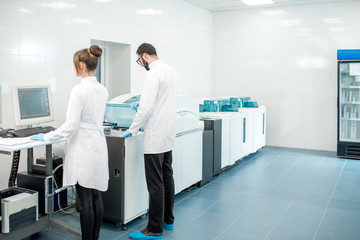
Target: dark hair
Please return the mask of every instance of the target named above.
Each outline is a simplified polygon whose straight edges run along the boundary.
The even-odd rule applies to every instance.
[[[138,48],[136,52],[138,55],[142,55],[142,54],[146,53],[150,55],[154,55],[157,56],[157,53],[155,47],[148,43],[142,43]]]
[[[89,72],[91,72],[95,71],[98,64],[98,60],[99,58],[102,54],[102,50],[99,46],[95,45],[91,45],[90,48],[86,48],[78,51],[74,54],[73,61],[77,72],[79,72],[80,68],[80,64],[78,63],[82,62],[85,63],[86,67]]]

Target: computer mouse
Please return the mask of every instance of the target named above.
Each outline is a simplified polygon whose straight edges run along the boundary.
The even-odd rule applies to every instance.
[[[13,133],[14,129],[0,129],[0,137],[5,138],[10,138],[14,137]]]
[[[0,137],[6,136],[7,132],[7,129],[0,128]]]
[[[1,137],[6,138],[13,138],[14,137],[13,133],[9,132],[8,132],[3,136]]]

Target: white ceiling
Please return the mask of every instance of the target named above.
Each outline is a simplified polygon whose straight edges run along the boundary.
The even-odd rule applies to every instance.
[[[240,0],[183,0],[204,9],[208,10],[212,12],[225,11],[238,10],[242,10],[258,8],[267,8],[283,6],[305,5],[308,4],[315,4],[330,3],[339,2],[360,1],[358,0],[273,0],[274,4],[262,5],[249,6],[245,4]]]

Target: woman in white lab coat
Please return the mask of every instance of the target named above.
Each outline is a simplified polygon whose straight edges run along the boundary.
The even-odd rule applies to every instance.
[[[73,59],[76,75],[81,77],[81,83],[73,87],[70,97],[66,115],[66,120],[64,124],[54,131],[45,134],[39,134],[32,137],[33,140],[52,140],[64,138],[69,138],[65,155],[63,178],[63,186],[76,185],[79,202],[80,212],[80,220],[83,240],[89,240],[98,239],[103,215],[103,206],[101,192],[107,190],[109,177],[107,147],[105,138],[102,127],[105,111],[106,103],[108,99],[108,92],[105,87],[101,85],[93,75],[98,64],[98,60],[102,53],[102,49],[98,45],[93,45],[89,48],[80,50],[76,52]]]

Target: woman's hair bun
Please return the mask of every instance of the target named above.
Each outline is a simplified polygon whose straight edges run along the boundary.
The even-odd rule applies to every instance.
[[[89,49],[90,53],[97,57],[100,57],[102,54],[102,49],[97,45],[91,45]]]

